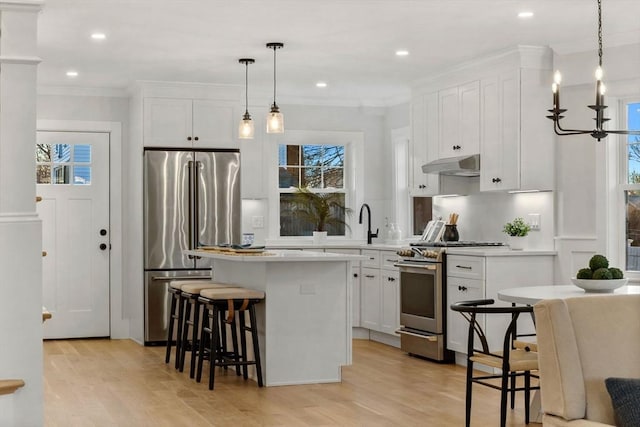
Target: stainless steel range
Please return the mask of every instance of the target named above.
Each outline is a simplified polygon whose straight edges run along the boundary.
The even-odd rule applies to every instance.
[[[401,258],[395,265],[399,267],[400,277],[400,323],[401,349],[410,354],[444,362],[453,361],[454,353],[446,348],[446,247],[463,247],[502,246],[502,243],[492,242],[471,242],[467,241],[445,242],[421,242],[412,243],[410,248],[399,250],[398,254]]]

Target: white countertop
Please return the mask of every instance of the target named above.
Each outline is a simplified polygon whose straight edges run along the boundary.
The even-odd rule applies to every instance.
[[[397,249],[409,247],[409,242],[387,243],[374,243],[370,244],[362,243],[338,243],[340,242],[333,243],[329,242],[324,244],[318,245],[314,244],[311,242],[290,242],[292,243],[280,242],[275,243],[267,243],[267,248],[280,249],[287,249],[291,248],[310,249],[356,249],[388,250],[397,250]]]
[[[367,259],[367,256],[347,254],[339,254],[320,252],[293,250],[267,250],[261,253],[253,254],[245,254],[218,252],[199,250],[186,250],[182,253],[199,257],[241,262],[304,262],[357,261]]]

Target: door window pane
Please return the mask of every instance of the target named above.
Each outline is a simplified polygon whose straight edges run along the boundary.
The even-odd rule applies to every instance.
[[[37,144],[36,147],[36,162],[51,162],[52,147],[48,144]]]
[[[91,145],[83,145],[79,144],[74,146],[74,162],[83,163],[91,163]]]
[[[627,151],[628,155],[628,176],[627,183],[632,184],[640,184],[640,136],[636,135],[627,135],[627,141],[628,147]],[[628,129],[633,130],[640,130],[640,103],[627,104],[627,111]]]
[[[74,184],[79,185],[87,185],[91,184],[91,166],[74,166]]]
[[[39,184],[51,184],[51,166],[49,165],[37,165],[36,168],[36,183]]]
[[[58,166],[53,166],[53,180],[54,184],[69,184],[70,182],[69,176],[69,172],[70,167],[66,165],[62,165]]]
[[[55,163],[71,162],[71,146],[67,144],[55,144],[53,148],[53,157],[52,161]]]

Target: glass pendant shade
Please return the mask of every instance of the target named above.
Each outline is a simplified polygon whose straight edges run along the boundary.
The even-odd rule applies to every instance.
[[[254,124],[252,120],[251,116],[248,111],[248,65],[252,64],[256,61],[251,58],[242,58],[238,61],[245,65],[245,112],[240,123],[239,128],[238,137],[241,139],[254,139]]]
[[[284,133],[284,121],[283,116],[276,103],[276,50],[282,48],[285,44],[278,42],[272,42],[267,44],[266,47],[273,50],[274,55],[273,60],[274,67],[273,76],[274,81],[273,84],[273,103],[272,105],[266,121],[266,133]]]
[[[253,120],[249,114],[245,114],[239,126],[239,139],[253,139],[255,131]]]
[[[284,133],[284,122],[282,113],[279,110],[278,106],[274,104],[271,108],[271,110],[268,115],[266,121],[267,125],[266,132],[269,133]]]

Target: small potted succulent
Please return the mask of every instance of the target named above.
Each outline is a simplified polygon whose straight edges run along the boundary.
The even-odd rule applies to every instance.
[[[516,217],[512,222],[508,222],[504,225],[503,230],[509,237],[508,241],[509,245],[512,250],[520,250],[524,249],[524,237],[527,236],[531,228],[521,217]]]

